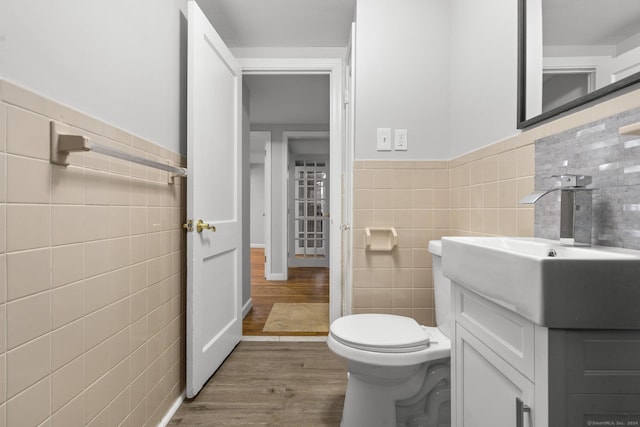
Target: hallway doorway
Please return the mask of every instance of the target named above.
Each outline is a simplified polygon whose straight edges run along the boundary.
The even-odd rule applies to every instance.
[[[252,154],[264,153],[265,161],[258,167],[256,159],[251,160],[252,185],[254,172],[263,171],[263,180],[254,180],[264,184],[263,212],[254,212],[254,187],[251,188],[251,282],[250,309],[246,311],[243,323],[243,336],[326,336],[331,318],[341,316],[341,292],[335,292],[333,286],[340,286],[330,268],[330,233],[340,229],[338,224],[330,224],[329,210],[334,203],[328,199],[330,193],[329,188],[337,184],[335,179],[330,181],[330,157],[337,156],[336,163],[340,165],[340,150],[331,153],[330,144],[340,145],[339,123],[330,113],[339,105],[331,105],[340,100],[334,78],[336,69],[312,72],[254,73],[245,74],[244,79],[249,93],[251,134],[265,133],[269,135],[266,149],[251,149]],[[295,319],[299,312],[323,312],[323,328],[313,324],[309,329]],[[311,169],[315,177],[322,176],[322,191],[306,189],[304,198],[294,197],[301,184],[314,181],[308,176]],[[272,319],[283,307],[294,310],[289,321],[300,328],[280,328]],[[259,241],[254,238],[254,222],[263,219],[265,240]],[[306,180],[294,178],[301,155],[305,162],[303,174]],[[322,161],[314,159],[313,169],[307,164],[310,156],[323,156]],[[304,205],[303,214],[293,215],[299,211],[289,207]],[[311,206],[315,208],[311,219],[309,214]],[[298,255],[297,245],[304,250]],[[311,114],[304,115],[303,110],[308,110]],[[325,168],[318,173],[318,167]],[[270,280],[265,280],[265,272]]]
[[[265,326],[275,304],[329,304],[329,267],[289,267],[288,281],[267,281],[264,277],[264,248],[251,248],[251,274],[252,308],[243,320],[243,336],[327,336],[327,331],[282,330],[275,329],[271,330],[265,330]],[[312,325],[314,329],[319,329],[318,325]],[[326,325],[328,329],[328,315]],[[296,319],[288,319],[294,322]]]

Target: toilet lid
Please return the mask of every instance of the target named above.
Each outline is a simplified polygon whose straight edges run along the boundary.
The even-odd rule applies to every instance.
[[[331,324],[330,331],[333,338],[345,345],[367,351],[389,353],[421,351],[429,346],[429,338],[424,328],[417,323],[414,319],[402,316],[383,314],[359,314],[341,317]]]

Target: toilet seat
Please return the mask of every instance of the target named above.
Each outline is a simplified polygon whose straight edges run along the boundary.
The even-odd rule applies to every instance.
[[[338,342],[349,347],[361,350],[379,353],[410,353],[428,349],[430,342],[430,338],[426,328],[419,325],[414,319],[402,316],[383,314],[360,314],[342,317],[331,323],[330,332],[331,336]]]
[[[327,340],[328,347],[336,354],[347,360],[368,365],[391,367],[397,367],[415,365],[434,360],[450,357],[451,343],[449,338],[437,327],[428,327],[420,326],[415,320],[401,316],[374,314],[358,314],[345,316],[334,321],[331,325]],[[382,326],[378,322],[385,322]],[[389,326],[392,322],[396,326]]]

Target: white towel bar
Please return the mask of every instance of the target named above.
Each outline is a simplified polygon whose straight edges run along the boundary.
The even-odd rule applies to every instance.
[[[93,142],[86,137],[81,135],[63,134],[58,132],[56,121],[50,121],[50,140],[51,150],[50,159],[51,163],[68,166],[67,159],[68,152],[83,151],[91,151],[154,168],[164,170],[171,173],[175,176],[184,177],[188,175],[187,168],[177,167],[151,160],[138,156],[104,145]]]

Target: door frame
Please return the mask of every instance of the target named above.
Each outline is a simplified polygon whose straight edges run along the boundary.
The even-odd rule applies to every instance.
[[[343,60],[338,58],[236,58],[244,74],[282,75],[291,74],[329,74],[330,86],[330,128],[329,132],[330,144],[330,273],[329,281],[330,303],[329,309],[331,322],[342,315],[342,307],[343,295],[341,279],[341,231],[342,225],[340,221],[342,209],[341,193],[341,177],[343,129]]]
[[[342,273],[341,280],[344,284],[342,305],[343,315],[352,315],[352,280],[353,276],[352,261],[353,234],[352,230],[353,218],[353,168],[355,140],[355,103],[356,81],[356,22],[352,22],[350,38],[345,59],[344,74],[344,121],[343,126],[345,142],[342,149],[342,186],[341,190],[343,194],[341,237],[342,241]]]

